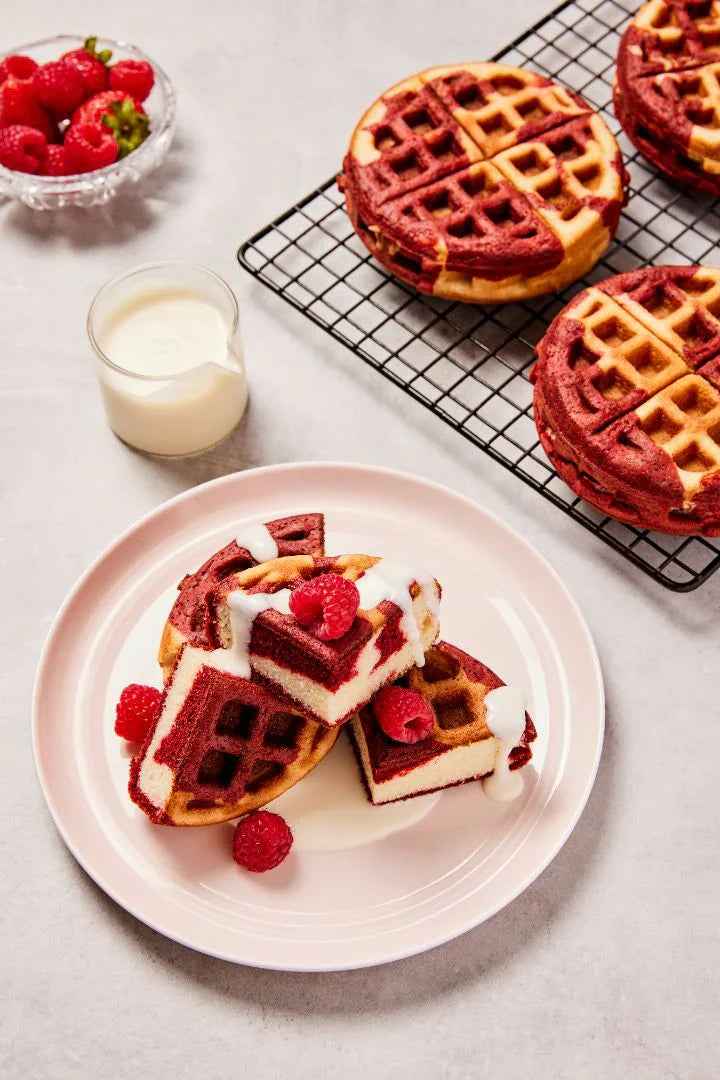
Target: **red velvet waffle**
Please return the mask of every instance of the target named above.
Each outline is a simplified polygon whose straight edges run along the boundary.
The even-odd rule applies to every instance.
[[[489,692],[505,685],[499,677],[481,662],[446,642],[440,641],[426,653],[424,668],[412,668],[400,683],[420,693],[429,704],[435,717],[435,725],[429,736],[415,743],[400,743],[389,738],[377,724],[371,704],[354,717],[350,729],[360,768],[371,801],[380,804],[404,799],[477,779],[493,771],[498,753],[498,742],[488,727],[485,700]],[[531,717],[526,712],[524,734],[509,753],[510,769],[518,770],[532,758],[531,744],[537,736]]]
[[[634,525],[671,533],[720,535],[720,271],[707,267],[657,267],[611,278],[581,293],[557,316],[539,346],[534,402],[535,419],[542,444],[558,473],[576,493],[611,516]]]
[[[132,760],[129,789],[132,800],[156,823],[178,825],[206,825],[236,817],[265,804],[302,779],[333,746],[338,732],[321,726],[260,685],[213,667],[206,651],[184,645],[167,684],[162,710],[139,755]]]
[[[616,143],[603,121],[579,97],[534,73],[497,64],[467,64],[429,69],[392,88],[368,110],[353,133],[340,181],[353,227],[374,256],[399,277],[426,293],[473,302],[493,302],[537,295],[563,287],[591,268],[606,248],[616,228],[624,196],[625,175]]]
[[[677,182],[716,194],[720,193],[720,6],[716,0],[652,0],[641,8],[621,39],[618,55],[614,97],[616,114],[629,138],[649,161]]]
[[[227,545],[213,555],[196,571],[185,576],[178,586],[179,594],[170,612],[166,634],[173,640],[172,649],[175,656],[184,642],[202,648],[217,647],[219,643],[213,636],[213,626],[210,599],[215,588],[230,575],[256,565],[257,561],[247,547],[240,546],[236,540],[231,540]],[[275,543],[277,556],[304,555],[324,556],[324,519],[322,514],[303,514],[271,521],[264,526]]]
[[[213,666],[252,678],[292,701],[297,709],[332,727],[341,723],[385,684],[394,680],[412,665],[418,652],[430,645],[437,635],[440,588],[434,578],[417,571],[366,555],[347,555],[330,558],[295,556],[275,559],[224,578],[211,596],[212,636],[220,645],[206,653]],[[360,609],[349,631],[337,640],[321,640],[297,621],[289,610],[290,593],[313,577],[334,572],[356,583],[361,595]],[[160,662],[168,673],[177,659],[177,638],[172,625],[167,623],[160,648]]]

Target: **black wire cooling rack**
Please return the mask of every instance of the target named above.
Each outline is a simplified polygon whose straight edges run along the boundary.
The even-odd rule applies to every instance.
[[[715,200],[671,186],[637,154],[619,129],[611,105],[613,69],[620,31],[637,6],[636,0],[568,0],[494,57],[512,65],[533,68],[577,91],[603,114],[620,143],[631,178],[631,196],[612,246],[590,275],[564,292],[532,301],[485,307],[425,298],[387,273],[371,257],[350,226],[334,176],[244,243],[237,255],[242,265],[262,282],[569,515],[663,585],[682,592],[698,587],[720,566],[720,540],[678,537],[638,530],[612,520],[576,497],[554,472],[539,443],[532,417],[532,390],[528,377],[537,344],[554,316],[578,290],[605,277],[651,263],[720,263],[714,249],[720,235],[720,211]]]

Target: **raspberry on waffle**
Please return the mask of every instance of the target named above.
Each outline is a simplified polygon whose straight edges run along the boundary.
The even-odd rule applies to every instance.
[[[652,0],[641,8],[621,39],[618,53],[614,101],[616,114],[627,135],[644,156],[659,169],[677,182],[716,194],[720,193],[720,6],[717,0]]]
[[[413,743],[395,741],[384,733],[374,716],[371,703],[353,718],[350,730],[359,764],[371,802],[378,805],[427,793],[496,774],[495,797],[514,797],[522,786],[512,782],[512,775],[529,761],[532,755],[530,744],[537,736],[532,720],[522,708],[514,720],[518,725],[509,745],[491,729],[495,701],[491,695],[505,685],[489,668],[466,653],[441,640],[426,652],[424,667],[412,668],[402,681],[408,688],[420,693],[431,709],[435,720],[432,732],[425,738]]]
[[[297,556],[278,558],[235,574],[221,582],[213,595],[213,632],[220,644],[206,654],[214,666],[250,678],[285,696],[299,710],[328,726],[340,725],[379,689],[400,676],[414,663],[422,662],[423,652],[437,638],[440,586],[432,577],[410,567],[364,555],[345,555],[332,558]],[[360,608],[349,630],[337,639],[321,640],[290,614],[290,593],[313,578],[334,572],[355,583],[360,595]],[[175,661],[173,639],[164,635],[159,658],[166,671]]]
[[[219,643],[213,636],[213,624],[210,603],[213,592],[219,583],[230,575],[272,558],[302,554],[320,557],[324,555],[324,518],[322,514],[311,513],[278,519],[264,524],[242,527],[236,538],[209,558],[198,570],[185,576],[178,586],[179,594],[171,610],[163,637],[163,651],[171,652],[175,657],[184,643],[203,648],[216,647]]]
[[[491,303],[534,296],[561,288],[591,268],[607,247],[616,228],[624,198],[625,175],[619,151],[606,125],[579,97],[532,72],[488,63],[433,68],[418,74],[387,93],[367,112],[353,134],[340,180],[352,225],[371,253],[393,273],[423,292],[451,299]],[[393,143],[378,118],[397,114],[393,101],[405,101],[409,86],[425,102],[423,114],[437,124],[408,142],[407,135],[394,128]],[[429,162],[427,143],[438,129],[463,151]],[[414,103],[410,107],[410,120],[421,115]],[[399,183],[396,170],[406,165]]]
[[[538,360],[533,375],[535,381],[534,414],[541,442],[557,472],[577,494],[618,520],[668,533],[720,535],[720,332],[720,271],[709,267],[656,267],[616,276],[579,294],[555,319],[538,348]]]
[[[208,651],[183,645],[168,682],[163,706],[137,757],[131,763],[129,795],[154,823],[187,826],[214,824],[242,815],[272,800],[303,778],[334,745],[338,731],[319,725],[262,686],[212,666]]]

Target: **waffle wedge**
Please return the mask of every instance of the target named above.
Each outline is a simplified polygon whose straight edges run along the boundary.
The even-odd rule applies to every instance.
[[[446,642],[440,641],[426,653],[424,667],[409,670],[402,684],[419,693],[431,707],[435,720],[433,731],[423,740],[410,744],[393,741],[380,729],[370,704],[352,719],[351,733],[360,769],[371,801],[378,805],[420,795],[485,777],[497,770],[517,771],[533,756],[530,745],[537,735],[529,714],[520,715],[520,733],[511,746],[506,746],[489,727],[488,695],[504,686],[503,681],[481,662]]]

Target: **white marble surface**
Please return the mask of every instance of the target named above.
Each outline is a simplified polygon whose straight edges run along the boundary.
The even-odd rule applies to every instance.
[[[720,1075],[716,1034],[718,1009],[718,618],[720,575],[694,595],[674,595],[652,583],[247,277],[235,262],[236,243],[336,168],[352,121],[379,88],[431,62],[489,54],[545,11],[544,0],[410,2],[210,2],[125,0],[121,3],[7,4],[2,19],[3,46],[64,29],[95,30],[136,41],[162,62],[178,88],[180,124],[175,148],[143,198],[120,198],[105,211],[39,215],[8,205],[0,207],[3,373],[0,395],[3,603],[1,704],[5,810],[2,816],[0,1074],[8,1080],[102,1077],[188,1080],[201,1076],[440,1078],[708,1078]],[[526,534],[564,576],[590,623],[604,667],[608,697],[608,739],[595,790],[572,839],[534,886],[490,923],[430,954],[367,972],[297,977],[246,969],[191,953],[141,925],[105,897],[75,864],[54,829],[34,777],[29,734],[30,691],[41,642],[63,596],[92,557],[122,529],[170,495],[232,469],[299,459],[345,459],[413,470],[468,493]],[[97,284],[125,266],[159,256],[202,260],[232,281],[242,304],[253,397],[247,419],[230,443],[201,459],[166,465],[135,455],[114,439],[103,421],[84,333],[85,312]]]

